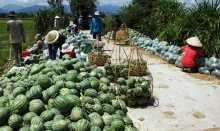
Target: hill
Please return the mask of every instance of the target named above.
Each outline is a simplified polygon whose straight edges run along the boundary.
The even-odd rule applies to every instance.
[[[49,6],[39,5],[33,5],[35,6],[26,7],[19,10],[18,12],[26,12],[31,13],[36,12],[41,9],[41,10],[44,9],[49,9],[50,7]]]
[[[7,5],[6,5],[0,8],[0,9],[4,10],[8,12],[12,10],[15,10],[13,11],[17,12],[21,9],[25,7],[23,6],[22,6],[14,4],[9,4]]]
[[[9,4],[7,5],[6,5],[0,8],[0,13],[6,13],[12,10],[14,10],[16,13],[21,12],[33,13],[39,11],[39,9],[48,9],[51,7],[44,5],[34,5],[29,7],[25,7],[13,4]],[[120,6],[116,6],[108,4],[106,5],[97,5],[97,9],[98,11],[110,14],[113,13],[117,13],[117,12],[120,8]],[[71,13],[71,11],[69,5],[64,5],[64,8],[65,12]]]

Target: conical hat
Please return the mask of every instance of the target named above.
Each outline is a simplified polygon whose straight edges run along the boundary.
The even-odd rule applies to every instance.
[[[185,41],[190,45],[196,47],[202,47],[202,44],[197,36],[189,38]]]
[[[46,36],[45,39],[46,43],[51,44],[57,43],[55,42],[58,40],[59,36],[59,32],[55,30],[50,31]]]

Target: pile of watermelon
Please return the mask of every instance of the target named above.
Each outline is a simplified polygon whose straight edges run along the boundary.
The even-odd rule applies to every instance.
[[[120,98],[127,103],[128,106],[132,106],[133,107],[138,106],[142,106],[147,104],[151,98],[152,96],[152,81],[150,78],[150,76],[141,76],[137,77],[133,76],[128,77],[128,68],[129,66],[127,62],[117,62],[115,63],[109,62],[105,64],[104,68],[106,76],[110,81],[114,83],[117,90],[116,91]]]
[[[11,131],[15,130],[22,131],[44,131],[42,130],[53,131],[100,131],[137,131],[133,124],[132,120],[127,116],[126,99],[119,99],[117,95],[117,91],[108,78],[105,71],[99,68],[95,68],[90,62],[83,62],[76,58],[71,58],[67,55],[64,55],[62,59],[48,62],[39,59],[37,63],[26,64],[25,67],[19,70],[11,70],[3,74],[0,78],[0,131]],[[120,86],[126,83],[120,82]],[[125,82],[129,82],[131,80],[124,80]],[[41,57],[34,56],[35,59]]]

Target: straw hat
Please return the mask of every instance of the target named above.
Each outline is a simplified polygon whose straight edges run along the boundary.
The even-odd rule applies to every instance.
[[[61,18],[59,16],[55,16],[55,18]]]
[[[9,13],[9,17],[13,17],[17,16],[14,11],[10,11]]]
[[[62,46],[61,52],[65,53],[70,52],[72,51],[74,47],[69,45],[68,43],[64,43]]]
[[[92,17],[89,13],[89,16],[87,17]]]
[[[69,25],[69,26],[73,26],[74,25],[72,20],[71,22],[70,20]]]
[[[45,39],[46,43],[51,44],[57,43],[55,42],[58,40],[59,36],[59,32],[55,30],[50,31],[46,36]]]
[[[79,17],[83,17],[81,14]]]
[[[42,38],[41,34],[36,34],[34,38],[37,40],[43,39]]]
[[[189,38],[185,41],[190,45],[196,47],[202,47],[202,44],[197,36]]]
[[[99,16],[100,15],[99,11],[96,11],[94,14],[95,16]]]

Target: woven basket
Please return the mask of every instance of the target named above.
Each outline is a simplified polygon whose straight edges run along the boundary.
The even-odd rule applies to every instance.
[[[125,23],[123,23],[120,27],[119,31],[116,32],[116,39],[119,40],[127,40],[127,39],[129,36],[129,32],[128,31]]]
[[[130,61],[129,63],[130,75],[133,76],[141,76],[145,74],[146,74],[147,68],[147,62],[145,61],[138,62],[136,61],[132,62],[134,61]]]
[[[108,63],[109,57],[110,56],[104,53],[102,54],[93,53],[95,52],[91,52],[89,53],[88,54],[88,61],[92,63],[93,64],[97,65],[98,66],[104,66],[107,61]]]

